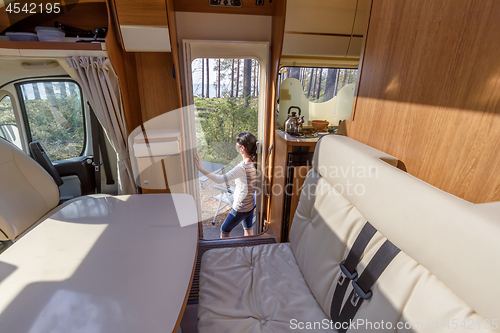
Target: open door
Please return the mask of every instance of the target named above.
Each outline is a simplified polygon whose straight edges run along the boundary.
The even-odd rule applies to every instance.
[[[227,173],[242,160],[235,148],[236,135],[243,132],[252,132],[259,141],[258,147],[256,204],[260,203],[261,187],[261,167],[262,163],[260,143],[264,134],[262,120],[264,114],[267,43],[236,43],[184,41],[185,71],[187,77],[185,98],[188,105],[194,105],[190,130],[203,165],[206,169],[220,175]],[[199,212],[202,230],[202,239],[216,239],[220,237],[220,228],[231,209],[233,201],[231,190],[235,185],[234,180],[218,185],[200,173],[198,194]],[[261,220],[260,205],[256,205],[254,212],[254,235],[262,232],[263,225]],[[244,236],[241,224],[232,230],[231,237]],[[258,56],[260,51],[264,52]]]

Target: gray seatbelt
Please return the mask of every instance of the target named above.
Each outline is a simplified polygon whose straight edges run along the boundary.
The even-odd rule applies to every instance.
[[[102,127],[89,102],[87,102],[90,109],[91,124],[93,147],[94,162],[93,165],[95,169],[96,192],[101,194],[101,167],[103,167],[106,177],[106,184],[111,185],[115,184],[112,174],[110,162],[105,140],[104,132]],[[101,154],[102,156],[102,163],[101,160]]]
[[[341,273],[337,283],[331,305],[330,314],[331,319],[335,322],[339,321],[340,317],[340,312],[343,300],[350,281],[352,281],[358,277],[356,269],[368,244],[377,231],[368,221],[366,223],[358,235],[345,260],[339,264],[341,271]]]
[[[102,160],[102,165],[103,165],[106,177],[106,184],[109,185],[113,185],[116,183],[115,182],[112,175],[111,164],[110,164],[108,152],[105,140],[105,135],[102,127],[99,122],[99,129],[98,127],[99,137],[99,145],[103,161]]]
[[[102,164],[100,160],[101,155],[100,152],[99,137],[99,133],[98,129],[100,125],[98,120],[93,111],[89,102],[90,112],[91,128],[92,134],[93,156],[93,163],[95,175],[95,189],[97,194],[101,193],[101,168]]]
[[[401,250],[388,240],[386,240],[376,253],[360,276],[351,281],[353,289],[347,300],[347,301],[342,310],[339,320],[343,325],[338,329],[338,333],[345,333],[350,325],[363,301],[372,298],[372,293],[371,288],[375,283],[387,267]]]

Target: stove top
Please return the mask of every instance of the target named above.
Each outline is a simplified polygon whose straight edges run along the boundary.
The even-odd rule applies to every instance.
[[[288,134],[295,137],[300,138],[318,138],[329,133],[325,131],[323,132],[308,131],[304,131],[300,133],[286,133]]]

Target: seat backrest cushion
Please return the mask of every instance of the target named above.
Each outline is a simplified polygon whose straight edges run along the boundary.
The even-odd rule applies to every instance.
[[[0,139],[0,240],[13,240],[32,225],[44,215],[59,204],[59,191],[51,176],[31,158],[22,151],[7,141]]]
[[[358,269],[360,274],[383,242],[388,239],[402,250],[381,276],[373,288],[373,297],[362,305],[355,318],[373,322],[389,322],[395,327],[399,322],[413,326],[407,331],[448,331],[456,323],[463,325],[457,329],[467,331],[464,327],[498,330],[498,325],[493,325],[494,318],[500,326],[500,288],[493,287],[500,276],[500,220],[500,205],[496,203],[475,205],[448,194],[394,167],[397,159],[346,137],[333,135],[322,138],[316,148],[313,165],[305,182],[290,233],[290,243],[302,273],[310,289],[325,312],[329,314],[336,283],[340,273],[338,265],[345,258],[366,221],[370,222],[378,231],[367,248]],[[353,288],[349,287],[346,297]]]

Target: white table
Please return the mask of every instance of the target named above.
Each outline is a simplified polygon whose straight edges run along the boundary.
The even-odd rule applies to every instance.
[[[192,197],[187,195],[152,194],[144,195],[92,198],[83,197],[71,203],[37,226],[0,255],[0,328],[1,332],[30,333],[46,332],[61,333],[105,333],[170,332],[177,331],[191,280],[197,253],[198,229],[195,203]],[[194,223],[181,228],[180,224]]]

